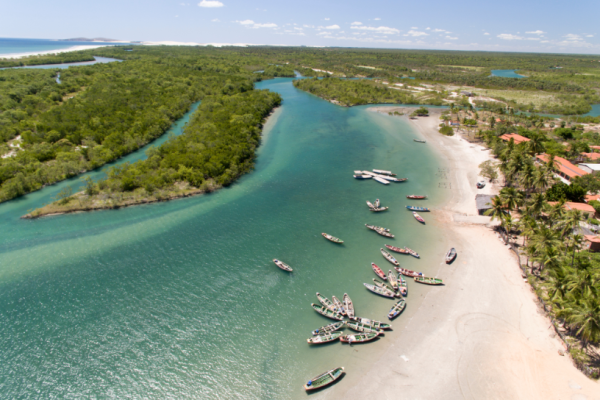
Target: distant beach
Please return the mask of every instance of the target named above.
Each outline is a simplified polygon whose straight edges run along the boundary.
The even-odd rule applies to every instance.
[[[64,49],[60,49],[39,51],[19,53],[5,54],[0,54],[0,58],[11,59],[26,57],[40,55],[61,53],[68,52],[76,51],[85,50],[103,47],[108,46],[104,44],[102,45],[79,45]]]

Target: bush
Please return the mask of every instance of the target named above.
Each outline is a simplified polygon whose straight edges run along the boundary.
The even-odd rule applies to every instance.
[[[565,200],[575,202],[583,202],[586,190],[577,184],[575,183],[568,185],[562,182],[554,184],[551,188],[547,190],[546,195],[547,201],[558,201]]]
[[[594,200],[592,200],[587,203],[590,205],[595,208],[596,213],[600,213],[600,201]]]
[[[453,128],[451,126],[445,125],[442,127],[441,127],[439,132],[444,135],[449,136],[453,136],[454,134]]]

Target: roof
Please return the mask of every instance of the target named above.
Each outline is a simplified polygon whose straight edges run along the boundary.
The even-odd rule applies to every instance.
[[[517,144],[530,141],[531,140],[527,138],[517,134],[509,133],[508,134],[504,134],[500,136],[501,139],[506,141],[510,141],[512,139],[514,140],[515,144]]]
[[[574,165],[567,160],[561,157],[555,156],[554,159],[561,173],[571,178],[579,176],[583,176],[589,174],[589,173]],[[547,163],[549,159],[549,155],[545,153],[536,156],[536,158],[545,163]]]
[[[476,206],[478,210],[486,209],[490,209],[492,208],[491,204],[493,199],[497,195],[477,194],[475,198],[476,202]]]
[[[600,153],[581,153],[581,155],[592,160],[595,160],[600,159]]]
[[[587,241],[595,243],[600,243],[600,236],[594,235],[586,235],[584,236]]]
[[[589,148],[596,150],[600,150],[600,146],[596,146],[592,145],[588,147],[591,147]]]
[[[585,203],[569,202],[565,202],[564,206],[562,207],[568,211],[573,210],[579,210],[585,212],[590,212],[595,213],[595,211],[594,207],[590,205]],[[548,204],[552,206],[558,204],[558,202],[554,201],[552,202],[548,202]]]
[[[600,171],[600,164],[596,163],[581,163],[577,165],[580,165],[585,166],[591,170],[596,171]]]
[[[597,195],[585,195],[584,198],[586,202],[593,201],[591,200],[596,200],[596,201],[600,199],[600,194],[595,194]]]

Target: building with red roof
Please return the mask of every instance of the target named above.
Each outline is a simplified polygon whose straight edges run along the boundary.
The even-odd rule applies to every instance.
[[[561,157],[555,156],[554,161],[558,168],[557,174],[564,179],[569,182],[574,178],[578,176],[583,176],[589,174],[589,173],[578,167],[574,165],[567,160]],[[536,159],[544,163],[547,163],[550,157],[548,154],[544,153],[536,156]]]
[[[586,158],[594,161],[600,159],[600,153],[581,153],[582,156]]]
[[[500,136],[500,140],[501,139],[505,141],[509,141],[513,139],[515,144],[517,144],[530,141],[530,139],[517,134],[509,133],[508,134],[504,134]]]

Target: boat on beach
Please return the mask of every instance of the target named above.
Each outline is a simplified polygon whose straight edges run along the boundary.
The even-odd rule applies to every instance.
[[[324,326],[313,331],[312,330],[312,335],[315,336],[317,335],[328,334],[332,332],[336,331],[344,327],[346,323],[345,321],[341,321],[339,322],[335,322]]]
[[[381,296],[389,298],[395,298],[395,293],[392,291],[388,289],[381,288],[377,286],[365,283],[364,282],[364,286],[370,291]]]
[[[367,325],[361,323],[356,321],[351,321],[347,323],[347,326],[351,329],[358,332],[367,333],[383,333],[383,330]]]
[[[304,385],[305,390],[308,391],[319,389],[329,385],[338,380],[343,375],[344,371],[344,367],[339,367],[321,374],[309,380],[307,384]]]
[[[416,258],[420,258],[420,255],[415,251],[407,247],[405,247],[405,249],[408,253],[409,254],[414,257]]]
[[[344,307],[343,303],[337,297],[333,295],[332,297],[332,301],[335,307],[338,311],[340,314],[345,315],[347,314]]]
[[[343,299],[345,311],[346,311],[348,317],[350,318],[354,317],[355,313],[354,312],[354,307],[352,301],[349,296],[345,292],[343,298]]]
[[[392,320],[396,317],[403,311],[406,306],[406,301],[403,299],[401,299],[393,305],[388,315],[388,319]]]
[[[337,312],[335,306],[331,300],[317,292],[316,295],[320,303],[325,307],[332,311]]]
[[[428,197],[425,195],[407,195],[406,197],[409,199],[415,199],[420,200],[425,199]]]
[[[396,271],[405,276],[414,277],[418,277],[423,275],[422,273],[406,269],[405,268],[395,267]]]
[[[308,344],[321,344],[331,342],[339,339],[339,337],[343,335],[343,332],[331,332],[333,333],[329,333],[312,337],[312,338],[307,339]]]
[[[392,176],[396,176],[396,174],[395,174],[390,171],[374,169],[372,171],[377,174]]]
[[[413,211],[413,215],[416,220],[423,224],[425,224],[425,221],[420,215]]]
[[[273,262],[281,269],[290,272],[294,271],[293,270],[290,266],[277,259],[273,259]]]
[[[393,256],[382,248],[380,248],[380,251],[384,258],[391,263],[396,266],[399,266],[400,264]]]
[[[333,237],[333,236],[326,233],[322,233],[322,236],[328,240],[335,243],[339,244],[343,244],[344,242],[344,241],[336,237]]]
[[[380,177],[376,176],[373,176],[373,179],[378,182],[382,184],[387,185],[389,184],[389,181]]]
[[[391,329],[392,325],[378,321],[365,318],[358,317],[354,317],[352,321],[358,322],[367,326],[369,326],[373,328],[382,329]]]
[[[397,291],[399,287],[398,282],[398,281],[395,274],[390,270],[388,272],[388,281],[390,284],[390,285],[394,291]]]
[[[414,281],[419,283],[431,285],[442,285],[443,283],[442,279],[429,277],[420,276],[418,277],[414,277]]]
[[[456,250],[455,248],[451,248],[448,252],[445,257],[445,260],[446,264],[449,264],[456,258],[457,254]]]
[[[407,250],[406,249],[393,246],[389,245],[386,244],[385,247],[392,251],[403,254],[409,254]]]
[[[425,207],[410,206],[408,205],[407,204],[406,208],[411,211],[428,212],[430,212],[430,209]]]
[[[340,337],[340,341],[344,343],[350,343],[348,344],[357,343],[364,343],[373,340],[378,337],[381,333],[375,332],[371,333],[363,333],[347,335],[344,335]]]
[[[413,142],[422,143],[426,143],[426,141],[424,140],[412,139],[415,141]]]
[[[328,318],[334,319],[335,320],[342,321],[344,317],[340,314],[331,310],[324,306],[311,303],[311,307],[318,313]]]
[[[403,277],[401,273],[398,274],[398,278],[399,292],[400,292],[402,296],[407,296],[408,292],[408,288],[406,280]]]
[[[373,263],[371,263],[372,268],[375,274],[379,277],[384,280],[387,280],[387,277],[383,271],[380,267]]]

